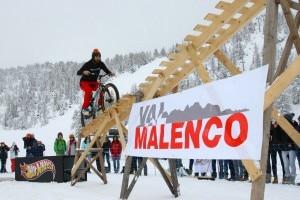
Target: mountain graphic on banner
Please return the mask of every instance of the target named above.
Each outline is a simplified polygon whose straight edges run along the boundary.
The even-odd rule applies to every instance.
[[[222,111],[221,110],[219,105],[214,105],[209,103],[202,107],[199,102],[195,102],[192,106],[187,105],[184,110],[181,110],[177,109],[173,110],[169,113],[165,112],[163,112],[162,117],[166,119],[166,123],[169,123],[183,121],[188,121],[202,119],[210,118],[214,116],[219,116],[228,115],[239,112],[244,112],[249,111],[249,109],[245,109],[237,110],[226,109]]]

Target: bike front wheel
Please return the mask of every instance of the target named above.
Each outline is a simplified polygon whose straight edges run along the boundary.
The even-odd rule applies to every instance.
[[[110,83],[109,83],[105,85],[102,92],[103,96],[102,97],[101,107],[102,111],[104,111],[117,102],[118,102],[119,98],[119,92],[117,88],[114,84]]]

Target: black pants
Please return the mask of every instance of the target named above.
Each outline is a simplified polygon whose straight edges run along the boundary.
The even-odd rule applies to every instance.
[[[266,172],[267,174],[271,174],[271,170],[272,170],[273,176],[277,176],[277,152],[278,152],[282,168],[283,172],[283,177],[285,174],[284,165],[281,150],[279,146],[280,145],[274,144],[270,144],[269,146],[268,155],[267,164],[267,168]]]
[[[1,158],[1,168],[0,172],[2,173],[6,173],[7,172],[6,167],[6,162],[7,158]]]

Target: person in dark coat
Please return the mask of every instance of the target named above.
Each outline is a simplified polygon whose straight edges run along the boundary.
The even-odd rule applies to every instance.
[[[6,163],[8,156],[8,151],[11,149],[3,142],[1,142],[0,145],[0,153],[1,167],[0,171],[1,173],[5,173],[7,172],[6,167]]]
[[[37,141],[37,147],[34,148],[32,152],[34,157],[40,157],[44,156],[45,146],[41,141]]]
[[[24,143],[24,149],[28,149],[28,147],[32,148],[33,144],[33,140],[31,134],[29,133],[27,133],[25,137],[22,138]]]
[[[270,183],[271,181],[271,171],[272,169],[273,177],[273,184],[277,184],[278,183],[277,168],[277,153],[278,153],[280,160],[283,172],[283,176],[285,176],[284,164],[282,156],[282,142],[281,135],[283,134],[282,131],[283,131],[276,121],[273,123],[271,123],[270,132],[269,146],[268,153],[267,169],[266,173],[267,173],[266,183]]]
[[[104,143],[103,141],[102,150],[103,150],[102,153],[103,159],[105,164],[105,160],[106,160],[108,167],[107,169],[107,173],[111,171],[110,155],[110,148],[111,142],[107,136],[104,137],[106,137]]]

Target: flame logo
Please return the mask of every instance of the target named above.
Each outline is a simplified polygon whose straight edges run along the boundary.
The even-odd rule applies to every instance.
[[[47,159],[43,159],[33,163],[29,164],[24,163],[23,165],[21,164],[20,163],[21,174],[25,179],[30,180],[34,180],[38,178],[42,175],[48,171],[51,171],[53,174],[53,181],[56,173],[55,166],[52,161]]]

